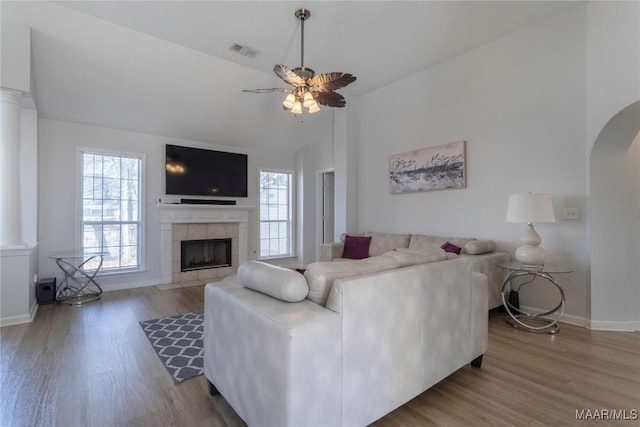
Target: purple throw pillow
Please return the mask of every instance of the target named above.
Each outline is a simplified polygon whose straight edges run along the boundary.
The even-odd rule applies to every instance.
[[[447,241],[440,247],[447,252],[451,252],[456,254],[460,254],[461,252],[461,248]]]
[[[364,237],[352,236],[346,235],[345,240],[342,258],[359,259],[363,259],[369,257],[369,248],[371,237]]]

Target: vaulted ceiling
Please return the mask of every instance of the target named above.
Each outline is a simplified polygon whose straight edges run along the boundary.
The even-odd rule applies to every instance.
[[[293,68],[300,65],[300,25],[293,12],[302,6],[311,10],[311,17],[305,24],[305,65],[320,73],[332,71],[350,72],[358,77],[357,81],[341,91],[349,101],[412,74],[550,17],[578,4],[574,1],[494,1],[298,1],[96,1],[20,2],[2,0],[2,19],[10,19],[32,27],[32,56],[39,115],[43,117],[234,146],[294,152],[302,146],[316,141],[331,130],[332,110],[324,107],[319,113],[295,117],[281,108],[282,94],[247,94],[242,89],[285,87],[272,71],[274,64],[281,63]],[[260,51],[255,57],[242,56],[229,49],[235,42]]]

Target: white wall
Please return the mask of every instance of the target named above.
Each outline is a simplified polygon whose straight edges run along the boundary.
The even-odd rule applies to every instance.
[[[29,27],[3,18],[1,26],[1,40],[2,61],[0,61],[0,84],[2,87],[9,88],[26,93],[30,92],[30,86],[31,80],[30,73],[31,65],[30,50],[31,36]]]
[[[298,172],[300,176],[298,198],[298,255],[301,263],[306,264],[316,261],[319,257],[320,244],[317,239],[317,230],[318,224],[321,220],[318,216],[318,208],[320,193],[318,189],[318,172],[333,167],[334,157],[333,134],[329,127],[316,144],[303,147],[296,155],[299,166]]]
[[[526,225],[504,223],[508,194],[531,191],[553,193],[557,217],[562,207],[585,208],[585,116],[586,12],[584,7],[579,7],[462,55],[362,97],[359,103],[359,219],[361,231],[369,230],[433,234],[445,236],[468,236],[496,239],[501,249],[512,252]],[[391,196],[388,189],[388,155],[461,140],[467,140],[467,189],[416,193]],[[572,265],[575,272],[559,277],[567,296],[567,320],[583,324],[587,315],[587,261],[585,234],[586,224],[584,219],[537,225],[549,262]],[[521,300],[526,306],[545,307],[554,296],[546,293],[544,288],[535,286],[522,294]]]
[[[249,205],[257,207],[259,202],[259,168],[269,168],[295,170],[293,155],[254,150],[244,150],[219,144],[214,144],[79,124],[47,119],[40,119],[39,183],[40,187],[39,209],[40,249],[39,265],[41,277],[57,277],[61,281],[62,275],[53,261],[47,257],[54,252],[74,249],[78,228],[76,147],[87,147],[146,154],[145,192],[143,204],[145,225],[145,251],[146,271],[138,273],[103,277],[100,282],[106,290],[124,285],[141,286],[159,283],[161,275],[160,262],[160,232],[159,213],[156,207],[159,198],[168,199],[164,194],[164,181],[165,143],[248,154],[249,181],[248,198],[237,198],[238,205]],[[253,211],[250,228],[250,254],[257,257],[258,245],[258,221],[257,210]]]
[[[615,2],[589,1],[587,5],[587,120],[587,149],[590,150],[605,125],[620,111],[640,98],[640,2],[635,1]]]

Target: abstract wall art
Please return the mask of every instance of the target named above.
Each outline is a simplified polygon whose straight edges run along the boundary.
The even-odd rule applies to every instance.
[[[424,148],[408,152],[396,154],[389,156],[389,182],[391,194],[398,194],[423,191],[466,188],[466,141],[460,141],[442,145]]]

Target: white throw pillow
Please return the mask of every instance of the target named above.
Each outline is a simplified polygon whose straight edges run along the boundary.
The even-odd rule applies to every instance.
[[[470,255],[475,255],[493,252],[495,251],[497,246],[494,240],[473,240],[468,242],[464,246],[464,252]]]
[[[303,275],[296,271],[262,262],[251,260],[240,265],[238,272],[238,281],[244,286],[286,302],[299,302],[306,298],[309,292],[309,288]]]

